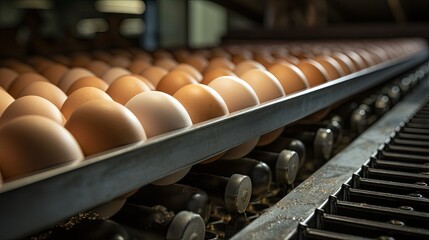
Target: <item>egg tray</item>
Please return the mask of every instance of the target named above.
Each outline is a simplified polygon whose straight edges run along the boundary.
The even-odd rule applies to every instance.
[[[388,61],[307,90],[278,99],[216,119],[152,138],[146,141],[126,146],[89,158],[77,165],[70,165],[60,167],[4,184],[0,190],[0,224],[3,228],[0,232],[0,239],[12,239],[26,236],[52,225],[85,209],[90,209],[165,176],[183,167],[190,166],[239,144],[270,131],[279,128],[318,111],[396,76],[416,66],[426,60],[429,55],[429,50],[425,49],[419,53]]]

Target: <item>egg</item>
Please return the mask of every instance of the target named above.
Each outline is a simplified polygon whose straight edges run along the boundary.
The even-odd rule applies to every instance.
[[[30,63],[38,72],[42,72],[45,68],[55,63],[45,57],[39,56],[32,56],[26,58],[26,62]]]
[[[50,82],[56,85],[58,85],[59,82],[63,76],[69,69],[65,65],[59,64],[54,64],[52,65],[51,65],[42,71],[42,75],[46,77]]]
[[[4,111],[0,118],[0,126],[11,120],[20,116],[29,115],[38,115],[46,117],[51,119],[56,122],[60,124],[64,124],[64,118],[60,111],[54,104],[47,100],[43,98],[38,96],[31,95],[29,96],[24,96],[17,99],[10,104]]]
[[[310,59],[308,59],[300,62],[297,66],[304,74],[305,75],[310,87],[313,87],[319,85],[328,81],[329,79],[328,73],[326,71],[323,67],[322,65],[315,61]]]
[[[81,68],[72,68],[65,73],[59,82],[58,85],[64,92],[67,92],[68,88],[76,81],[81,78],[88,76],[95,76],[93,73],[85,69]]]
[[[139,74],[152,65],[147,61],[139,59],[132,61],[128,67],[128,69],[131,73],[138,74]]]
[[[107,84],[111,84],[112,82],[120,77],[124,76],[125,75],[130,75],[131,73],[131,72],[123,68],[115,67],[110,69],[102,76],[102,78]]]
[[[97,88],[93,87],[84,87],[78,89],[69,95],[65,102],[63,104],[61,108],[61,112],[67,120],[75,110],[85,103],[92,100],[101,99],[113,101],[113,100],[108,94],[101,90]]]
[[[156,88],[157,91],[165,92],[166,93],[172,95],[178,90],[184,86],[195,83],[198,83],[191,75],[185,72],[177,70],[173,70],[175,71],[170,72],[161,79],[158,84]]]
[[[0,90],[0,117],[4,111],[15,99],[9,94],[5,91],[1,89]]]
[[[376,64],[375,61],[369,52],[363,49],[359,48],[353,50],[360,55],[363,60],[365,63],[366,67],[370,67]]]
[[[330,81],[338,78],[344,76],[345,74],[339,63],[332,58],[328,56],[320,56],[315,59],[315,61],[316,61],[325,69],[328,75]]]
[[[271,73],[276,77],[281,84],[286,94],[290,94],[309,88],[309,84],[307,78],[300,69],[295,66],[291,64],[285,63],[279,63],[272,66],[267,70]]]
[[[34,95],[42,97],[54,104],[59,110],[68,96],[56,86],[51,83],[47,82],[37,81],[39,82],[34,82],[29,85],[23,89],[19,95],[20,97],[30,95]]]
[[[169,71],[170,70],[174,68],[178,63],[174,60],[170,58],[159,58],[161,59],[157,59],[154,63],[155,66],[158,66],[163,68]]]
[[[185,72],[192,76],[192,77],[199,82],[201,82],[202,78],[203,78],[201,73],[194,67],[188,64],[183,64],[183,63],[175,66],[172,70],[176,70]]]
[[[108,62],[112,59],[113,56],[109,53],[105,51],[99,50],[92,52],[92,57],[93,55],[94,59],[100,60],[107,63]]]
[[[107,94],[115,101],[123,105],[125,105],[131,98],[140,93],[145,92],[151,91],[149,87],[142,81],[136,77],[129,75],[124,76],[120,77],[112,82],[106,91]]]
[[[356,70],[352,61],[344,54],[337,52],[333,53],[330,56],[339,63],[345,75],[347,75],[356,71]]]
[[[99,89],[103,91],[106,91],[109,85],[101,79],[97,77],[93,76],[86,76],[75,81],[69,88],[66,93],[68,95],[69,95],[78,89],[85,87],[94,87]]]
[[[15,98],[17,98],[22,90],[27,86],[32,83],[37,81],[41,81],[48,82],[46,78],[39,74],[30,72],[31,73],[25,73],[18,76],[13,82],[10,86],[8,90],[9,94]]]
[[[208,84],[215,79],[219,77],[226,76],[236,76],[233,72],[227,69],[221,68],[216,68],[214,69],[210,69],[204,72],[203,78],[201,82],[201,83],[206,85]]]
[[[346,50],[342,52],[349,57],[353,64],[356,71],[358,71],[366,68],[367,67],[364,60],[363,59],[360,55],[353,51],[349,50]]]
[[[142,72],[141,73],[142,76],[150,81],[156,87],[161,79],[166,75],[168,74],[168,71],[160,67],[156,66],[151,66],[153,67],[149,67]]]
[[[154,85],[149,80],[142,76],[137,74],[132,74],[128,76],[133,76],[139,79],[147,85],[151,91],[154,91],[156,89]]]
[[[111,58],[109,62],[111,66],[115,67],[126,68],[129,66],[130,62],[131,61],[127,58],[129,57],[121,56],[113,56],[115,57]]]
[[[102,77],[111,67],[110,65],[103,61],[99,60],[93,60],[86,65],[86,69],[93,73],[98,77]]]
[[[192,122],[185,108],[180,103],[180,102],[171,96],[165,93],[157,91],[153,91],[149,92],[140,93],[133,97],[126,105],[127,108],[133,112],[140,122],[145,130],[146,134],[148,138],[175,130],[191,126]],[[175,183],[184,177],[189,171],[191,167],[186,167],[176,172],[158,180],[152,183],[158,185],[167,185]]]
[[[234,72],[237,76],[239,76],[252,69],[258,68],[259,69],[266,70],[266,68],[261,64],[255,61],[251,60],[245,60],[236,65],[236,69],[235,67]]]
[[[204,70],[206,71],[214,69],[221,68],[229,70],[234,70],[235,66],[235,65],[232,61],[225,57],[217,57],[210,60],[208,65],[206,69]]]
[[[78,144],[71,134],[62,126],[56,122],[42,116],[30,115],[16,118],[3,125],[0,131],[0,166],[4,180],[9,181],[21,177],[46,169],[65,164],[76,164],[84,159],[83,153]]]
[[[219,94],[213,89],[205,85],[201,84],[190,84],[183,87],[176,92],[173,96],[175,98],[182,104],[190,116],[193,123],[194,124],[206,121],[210,119],[226,115],[229,113],[228,109],[225,102]],[[224,154],[220,153],[206,160],[205,163],[209,163],[218,159]]]
[[[65,125],[65,127],[75,138],[81,147],[85,156],[96,154],[108,150],[146,139],[145,131],[136,116],[129,110],[127,108],[116,102],[103,99],[98,99],[87,102],[74,111]]]
[[[20,74],[29,73],[33,72],[33,73],[37,72],[36,70],[29,65],[21,62],[17,62],[8,66],[16,72]]]
[[[267,53],[262,53],[264,54],[255,54],[254,60],[258,62],[264,66],[266,68],[267,68],[274,64],[275,60],[271,55]]]
[[[207,59],[201,56],[197,55],[192,55],[188,56],[184,63],[191,65],[197,69],[200,73],[204,71],[208,64],[208,63]]]
[[[239,53],[232,54],[232,59],[231,59],[233,63],[237,65],[242,62],[244,61],[251,60],[253,58],[253,54],[249,51],[242,51]]]
[[[62,64],[66,66],[70,66],[71,60],[69,57],[62,55],[55,55],[51,56],[51,59],[55,62]]]
[[[91,56],[86,53],[80,52],[81,53],[76,53],[71,56],[71,61],[70,66],[75,67],[83,67],[87,65],[91,62],[92,58]]]
[[[214,89],[221,96],[228,108],[229,113],[241,110],[249,107],[259,105],[259,100],[256,94],[250,85],[244,81],[236,77],[227,76],[223,77],[220,77],[214,80],[207,85]],[[235,159],[243,157],[252,151],[256,145],[260,137],[256,137],[227,151],[223,156],[223,158],[228,159]]]
[[[241,75],[241,79],[245,81],[252,87],[261,103],[285,96],[285,92],[280,82],[274,75],[269,72],[265,70],[257,69],[253,69]],[[283,131],[284,127],[282,127],[262,135],[261,135],[257,143],[257,146],[264,146],[269,144],[274,141],[280,136]]]
[[[10,69],[11,68],[0,67],[0,86],[7,90],[14,80],[18,77],[18,73]]]

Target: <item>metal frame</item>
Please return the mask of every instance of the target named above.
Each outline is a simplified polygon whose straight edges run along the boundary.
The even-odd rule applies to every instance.
[[[238,240],[243,239],[248,240],[273,239],[295,239],[298,224],[306,219],[313,214],[316,208],[321,206],[331,194],[333,194],[340,188],[343,183],[347,181],[354,172],[356,172],[385,141],[403,120],[415,112],[427,98],[429,91],[429,80],[427,77],[413,92],[398,104],[377,122],[342,151],[271,208],[232,238],[234,240]]]
[[[385,81],[409,69],[426,60],[429,54],[426,49],[420,53],[383,63],[316,87],[247,109],[186,128],[155,137],[145,141],[125,146],[87,159],[76,165],[67,165],[4,184],[0,189],[0,239],[13,239],[25,236],[48,227],[81,211],[90,209],[169,174],[181,168],[195,164],[205,159],[255,137],[288,124],[329,106],[337,102]],[[263,221],[266,218],[262,217],[256,223]]]

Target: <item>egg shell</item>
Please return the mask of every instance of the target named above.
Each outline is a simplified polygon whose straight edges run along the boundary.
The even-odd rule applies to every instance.
[[[185,72],[177,70],[173,70],[175,71],[170,72],[161,79],[158,84],[156,88],[157,91],[161,91],[166,93],[172,95],[178,90],[184,86],[195,83],[198,83],[191,75]]]
[[[9,68],[1,67],[0,68],[0,86],[7,90],[14,80],[18,77],[18,73]]]
[[[115,57],[111,58],[109,62],[111,66],[115,67],[126,68],[129,66],[130,62],[129,58],[124,56],[113,56]]]
[[[239,76],[252,69],[258,68],[259,69],[266,70],[266,68],[261,64],[255,61],[251,60],[245,60],[236,65],[234,72],[237,76]]]
[[[102,76],[102,78],[106,83],[110,85],[113,81],[125,75],[129,75],[132,73],[126,69],[117,67],[115,67],[110,69]]]
[[[5,91],[1,89],[0,90],[0,117],[4,111],[15,99],[9,94]]]
[[[140,75],[152,82],[152,84],[156,87],[161,79],[166,75],[168,74],[168,71],[160,67],[156,66],[151,66],[153,67],[149,67],[143,71]]]
[[[258,62],[264,66],[266,68],[267,68],[274,64],[275,60],[271,55],[267,54],[255,54],[254,60]]]
[[[67,97],[67,96],[63,91],[53,84],[49,82],[44,82],[40,81],[38,82],[34,82],[29,85],[22,90],[19,96],[21,97],[23,96],[34,95],[42,97],[54,104],[58,109],[62,109],[61,108]]]
[[[176,92],[173,96],[175,98],[182,104],[188,113],[191,119],[194,124],[209,120],[210,119],[222,116],[228,114],[229,112],[225,102],[219,94],[213,89],[209,87],[202,84],[190,84],[183,87]]]
[[[280,63],[272,66],[267,70],[274,75],[278,79],[282,86],[286,94],[290,94],[296,92],[309,88],[309,84],[307,78],[300,69],[295,66],[291,64],[284,63]]]
[[[199,82],[201,82],[202,78],[203,78],[201,73],[194,67],[188,64],[187,64],[182,63],[177,65],[171,70],[177,70],[185,72],[189,74]]]
[[[37,115],[47,117],[60,124],[63,124],[65,120],[63,116],[59,110],[54,104],[47,100],[43,98],[38,96],[31,95],[29,96],[24,96],[17,99],[10,104],[4,111],[0,118],[0,126],[11,120],[20,116],[29,115]]]
[[[125,105],[131,98],[140,93],[148,91],[152,91],[150,89],[143,81],[136,77],[129,75],[124,76],[120,77],[112,82],[106,91],[107,94],[115,101],[123,105]]]
[[[157,90],[156,89],[154,85],[153,85],[151,81],[150,81],[144,77],[140,75],[136,74],[132,74],[128,76],[133,76],[139,79],[147,85],[151,91]]]
[[[65,92],[67,92],[68,88],[76,81],[81,78],[88,76],[95,76],[93,73],[85,69],[81,68],[72,68],[65,73],[59,82],[58,86]]]
[[[185,61],[184,63],[191,65],[197,69],[200,73],[204,72],[205,69],[208,65],[208,60],[205,58],[201,56],[197,55],[190,55]]]
[[[75,67],[84,67],[88,65],[91,62],[92,58],[91,56],[86,53],[76,53],[71,56],[71,61],[70,66]]]
[[[55,55],[51,56],[51,59],[55,62],[62,64],[66,66],[70,66],[71,60],[70,58],[64,55]]]
[[[245,61],[254,59],[253,58],[253,54],[249,51],[242,51],[242,52],[234,54],[232,54],[232,59],[231,59],[234,64],[237,65],[242,62]]]
[[[344,54],[337,52],[331,54],[331,57],[339,63],[345,74],[346,75],[347,75],[356,71],[356,70],[352,61]]]
[[[27,58],[27,62],[29,62],[37,71],[41,73],[44,70],[48,67],[55,64],[54,62],[44,57],[38,56],[32,56],[34,57]]]
[[[15,98],[17,98],[22,90],[27,86],[32,83],[37,81],[41,81],[48,82],[46,78],[39,74],[30,72],[31,73],[25,73],[18,76],[13,82],[10,86],[8,90],[9,94]]]
[[[231,70],[231,71],[234,70],[235,66],[235,65],[232,61],[225,57],[217,57],[210,60],[208,65],[206,69],[205,68],[205,72],[209,70],[220,68]]]
[[[102,77],[111,67],[110,65],[103,61],[99,60],[93,60],[86,65],[86,69],[87,69],[93,73],[98,77]]]
[[[84,159],[82,151],[77,142],[73,137],[63,126],[52,120],[41,116],[31,115],[16,118],[3,125],[0,131],[0,167],[2,171],[3,178],[7,181],[59,165],[77,163]]]
[[[168,71],[174,68],[178,63],[174,60],[170,58],[159,58],[161,59],[157,59],[154,63],[155,66],[158,66],[163,68],[167,70]]]
[[[87,76],[77,80],[71,85],[67,91],[67,95],[69,95],[78,89],[85,87],[94,87],[99,89],[103,91],[106,91],[109,85],[101,79],[97,77],[93,76]]]
[[[144,60],[138,59],[133,61],[132,61],[128,67],[128,69],[131,73],[138,74],[139,74],[146,69],[151,66],[150,62]]]
[[[263,135],[262,136],[261,135],[257,144],[257,146],[265,146],[273,142],[281,136],[283,131],[284,131],[284,127],[280,127],[282,128],[279,128]]]
[[[93,58],[107,63],[108,62],[112,59],[113,55],[105,51],[99,50],[97,50],[92,53]]]
[[[129,110],[127,108],[116,102],[103,99],[100,99],[87,102],[74,111],[68,120],[65,126],[72,134],[78,142],[86,156],[91,155],[146,139],[146,136],[143,128],[136,116]]]
[[[42,75],[46,77],[50,82],[56,85],[58,85],[61,79],[64,75],[69,69],[69,68],[64,65],[60,64],[53,64],[42,71]]]
[[[359,49],[354,49],[356,53],[360,55],[365,63],[366,67],[370,67],[376,64],[374,60],[369,52],[363,49],[357,48]]]
[[[274,99],[285,96],[286,95],[280,82],[273,74],[265,70],[257,69],[253,69],[248,71],[239,77],[250,85],[255,92],[258,98],[261,103]]]
[[[322,65],[315,61],[310,59],[308,59],[300,62],[297,66],[304,74],[305,75],[310,87],[313,87],[324,83],[328,81],[329,79],[328,73],[326,71],[323,67]]]
[[[34,68],[27,64],[20,62],[19,62],[9,65],[10,68],[16,72],[20,74],[29,73],[33,72],[34,73],[38,72],[34,69]]]
[[[208,86],[212,88],[221,95],[222,98],[225,102],[228,108],[229,113],[241,110],[249,107],[258,105],[259,101],[256,94],[249,84],[239,78],[235,77],[225,76],[227,77],[220,77],[212,81]],[[256,145],[259,139],[259,136],[235,147],[227,151],[223,156],[223,158],[228,159],[235,159],[246,156]]]
[[[320,56],[315,59],[315,61],[316,61],[325,69],[328,75],[330,81],[338,78],[344,76],[345,74],[339,63],[332,58],[328,56]]]
[[[361,56],[355,52],[350,50],[346,50],[342,52],[349,57],[352,61],[355,69],[358,71],[366,68],[367,66],[365,62]]]
[[[101,90],[97,88],[93,87],[82,87],[84,88],[80,88],[69,95],[68,97],[61,108],[61,111],[65,118],[68,119],[74,111],[78,108],[83,104],[89,101],[100,99],[103,99],[113,101],[113,100],[108,94]]]
[[[219,68],[215,68],[217,69],[210,69],[204,72],[203,78],[201,82],[201,83],[206,85],[208,84],[215,79],[219,77],[226,76],[235,76],[237,75],[233,72],[227,69]]]

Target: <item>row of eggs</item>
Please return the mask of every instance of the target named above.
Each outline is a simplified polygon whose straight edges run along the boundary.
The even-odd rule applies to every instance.
[[[68,56],[54,56],[50,59],[40,56],[29,57],[26,61],[7,59],[1,61],[0,76],[0,170],[4,180],[9,181],[60,164],[78,163],[88,156],[174,130],[186,127],[218,117],[330,81],[346,75],[392,59],[419,51],[424,45],[418,40],[396,39],[382,41],[348,42],[342,45],[330,43],[312,44],[232,45],[209,50],[199,50],[192,52],[183,49],[172,52],[160,50],[150,54],[139,49],[119,50],[108,52],[81,53]],[[244,143],[208,160],[213,161],[220,157],[232,159],[244,156],[256,146],[268,144],[281,134],[281,128]],[[162,185],[176,182],[188,172],[188,167],[155,182]]]

